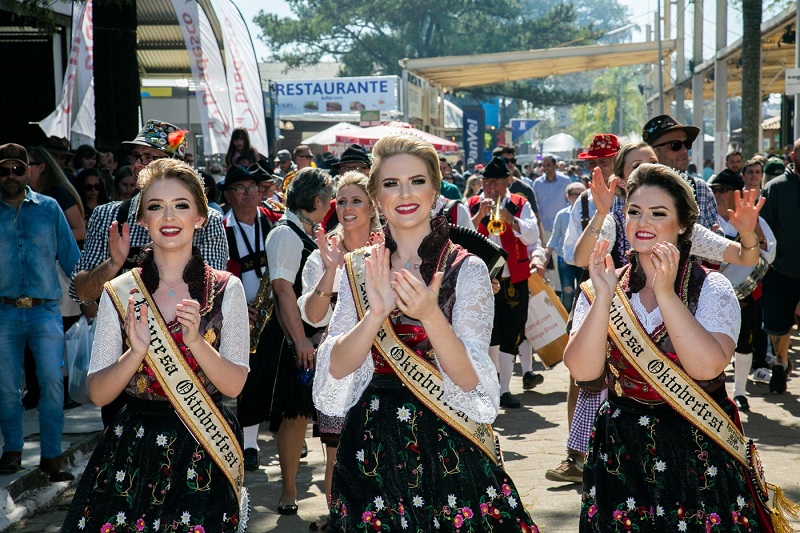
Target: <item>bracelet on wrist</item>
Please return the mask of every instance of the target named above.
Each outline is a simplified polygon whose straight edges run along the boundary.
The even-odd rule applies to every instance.
[[[756,239],[756,243],[754,245],[750,246],[745,246],[743,241],[744,240],[740,238],[740,246],[741,244],[743,250],[746,251],[750,251],[755,249],[759,247],[761,243],[761,242],[756,233],[752,231],[752,236],[753,234]]]
[[[317,296],[325,298],[329,298],[333,296],[334,292],[325,292],[318,289],[314,289],[314,292]]]
[[[590,234],[594,236],[599,238],[601,236],[602,232],[602,228],[600,229],[595,229],[590,226],[587,228]]]

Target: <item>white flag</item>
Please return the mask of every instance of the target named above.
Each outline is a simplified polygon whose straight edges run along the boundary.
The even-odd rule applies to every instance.
[[[226,152],[232,131],[231,109],[224,68],[219,47],[205,12],[195,0],[171,0],[185,40],[193,76],[204,141],[204,152],[206,156]]]
[[[268,154],[269,150],[267,140],[262,89],[255,53],[249,32],[240,12],[232,0],[211,0],[214,10],[219,20],[223,35],[226,69],[234,127],[241,127],[247,130],[253,147],[261,154]]]

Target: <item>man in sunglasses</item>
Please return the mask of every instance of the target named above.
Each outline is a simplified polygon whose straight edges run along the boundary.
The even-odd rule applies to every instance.
[[[85,303],[93,302],[100,297],[104,283],[138,265],[138,256],[151,240],[148,230],[135,222],[139,199],[138,193],[129,200],[104,204],[94,210],[88,224],[86,239],[80,258],[72,273],[70,295],[74,300]],[[122,143],[132,149],[130,160],[134,178],[138,177],[139,172],[154,160],[162,158],[184,159],[187,145],[184,131],[172,124],[157,120],[148,120],[134,140]],[[228,259],[228,246],[219,212],[210,208],[206,224],[195,233],[194,243],[200,250],[204,260],[214,269],[225,270]],[[115,401],[103,408],[103,422],[107,426],[122,404]]]
[[[710,229],[717,222],[717,208],[715,199],[708,185],[702,179],[690,177],[687,173],[689,161],[688,152],[700,131],[698,127],[681,124],[669,115],[660,115],[649,120],[644,126],[642,133],[643,140],[653,148],[660,163],[676,170],[683,179],[691,186],[700,211],[697,223]]]
[[[40,469],[46,473],[51,481],[68,481],[74,479],[62,457],[61,441],[63,426],[64,383],[61,370],[64,347],[64,334],[59,303],[62,294],[56,263],[66,272],[71,272],[79,257],[80,253],[65,216],[55,200],[32,191],[28,184],[28,153],[21,145],[8,143],[0,146],[0,248],[3,252],[3,274],[0,278],[0,371],[0,430],[4,439],[3,453],[0,459],[0,476],[20,471],[23,445],[23,407],[19,385],[22,377],[23,355],[26,344],[30,347],[36,363],[37,377],[41,391],[38,404],[41,451]]]
[[[310,148],[306,145],[298,145],[293,152],[293,157],[297,170],[300,170],[304,168],[311,167],[314,160],[314,156]]]

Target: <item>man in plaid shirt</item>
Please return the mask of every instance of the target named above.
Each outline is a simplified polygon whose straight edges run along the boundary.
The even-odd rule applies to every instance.
[[[87,303],[96,301],[101,295],[104,283],[137,265],[139,253],[152,241],[147,230],[136,222],[136,214],[140,197],[138,193],[131,200],[124,202],[113,202],[99,206],[93,211],[88,225],[86,238],[80,258],[73,271],[70,287],[70,296],[77,301]],[[163,121],[149,120],[133,141],[122,143],[132,146],[132,168],[134,177],[153,160],[161,158],[183,159],[186,149],[185,131]],[[200,250],[204,259],[213,269],[226,270],[229,252],[220,213],[210,208],[206,224],[195,233],[194,243]],[[119,399],[103,408],[103,423],[107,426],[121,405]]]

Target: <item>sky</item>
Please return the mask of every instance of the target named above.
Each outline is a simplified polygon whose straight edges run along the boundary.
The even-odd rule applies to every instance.
[[[252,21],[260,10],[284,17],[292,15],[288,5],[285,0],[270,0],[266,2],[262,0],[234,0],[248,24],[258,60],[262,61],[269,57],[269,51],[264,43],[258,37],[261,31]],[[644,29],[647,24],[653,25],[658,0],[618,0],[620,4],[627,6],[632,14],[632,22],[640,26],[642,31],[634,34],[633,42],[640,42],[645,40]],[[705,10],[704,17],[705,21],[704,34],[704,58],[707,59],[713,55],[715,39],[714,21],[716,14],[716,0],[705,0],[704,5]],[[740,7],[732,5],[729,1],[728,12],[728,45],[741,37],[741,18]],[[688,40],[693,32],[692,7],[688,6],[685,24]],[[687,40],[686,45],[687,56],[691,54],[691,41]],[[664,5],[668,0],[661,0],[661,8],[664,9]],[[765,20],[775,14],[765,14]]]

